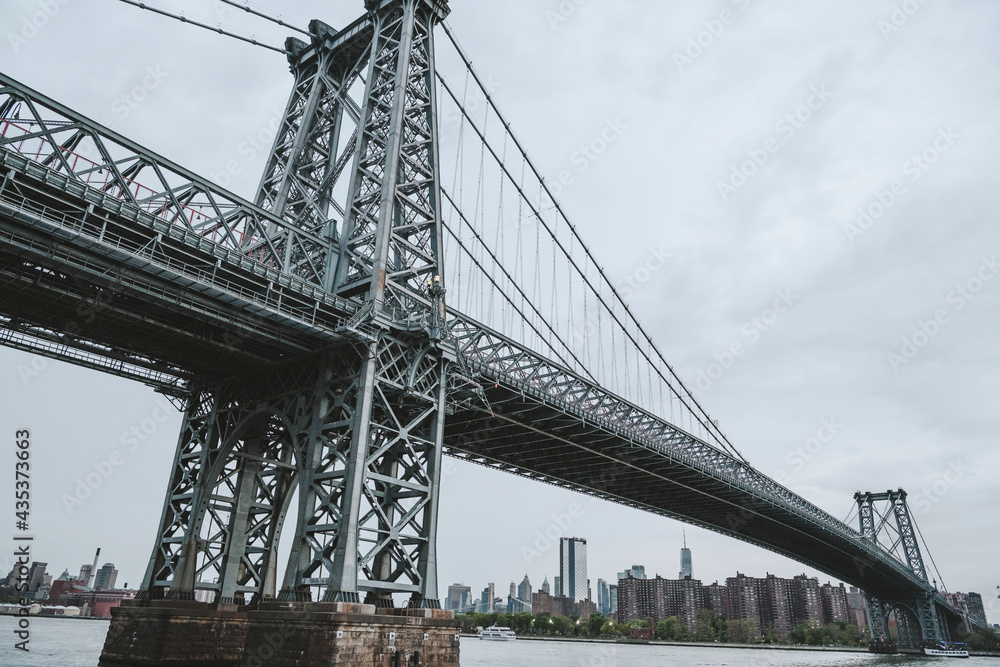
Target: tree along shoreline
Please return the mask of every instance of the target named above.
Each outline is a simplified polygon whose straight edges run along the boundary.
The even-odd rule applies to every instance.
[[[809,651],[841,652],[862,653],[868,651],[867,647],[835,646],[817,646],[786,644],[743,644],[727,642],[705,642],[650,640],[623,638],[608,639],[588,637],[523,635],[517,637],[517,641],[569,642],[603,644],[616,644],[670,646],[698,648],[724,648],[758,650]],[[477,638],[478,634],[462,632],[462,637]]]
[[[756,621],[751,619],[728,620],[714,615],[708,610],[700,610],[691,631],[675,616],[654,624],[653,638],[632,639],[633,630],[648,630],[649,622],[645,619],[635,619],[624,624],[596,612],[587,619],[555,616],[545,612],[539,614],[525,613],[512,614],[498,613],[455,615],[462,624],[462,633],[475,634],[477,629],[496,625],[510,627],[520,638],[561,639],[620,642],[649,642],[697,646],[723,646],[752,648],[813,649],[833,650],[840,649],[867,651],[870,637],[868,630],[861,631],[852,623],[840,622],[823,625],[799,624],[784,638],[780,638],[774,628],[759,629]],[[994,652],[1000,650],[1000,636],[991,630],[979,630],[965,639],[972,650]]]

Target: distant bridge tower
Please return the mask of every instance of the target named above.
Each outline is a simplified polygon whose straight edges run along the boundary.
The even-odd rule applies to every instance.
[[[890,615],[895,614],[899,644],[911,646],[950,640],[949,629],[938,609],[932,590],[902,596],[898,593],[889,593],[870,589],[865,591],[869,613],[872,647],[876,651],[883,646],[888,651],[892,643],[888,625]],[[908,566],[915,578],[927,584],[929,580],[917,540],[915,529],[906,500],[906,492],[901,489],[895,491],[889,490],[882,493],[855,493],[862,539],[887,550]],[[864,568],[864,563],[857,563],[859,567]]]
[[[325,602],[364,602],[391,608],[393,592],[409,594],[409,606],[438,608],[436,538],[447,368],[455,358],[455,346],[444,339],[444,288],[436,116],[433,29],[449,12],[446,0],[367,0],[368,14],[338,33],[319,21],[310,22],[311,44],[290,38],[286,45],[295,83],[258,192],[257,203],[308,234],[301,237],[275,231],[267,241],[295,273],[326,275],[326,288],[360,305],[357,315],[342,328],[352,341],[305,359],[281,360],[223,383],[205,381],[189,399],[155,546],[141,589],[144,598],[193,599],[196,590],[212,590],[218,603],[251,603],[276,597],[297,602],[312,600],[312,589],[322,589]],[[295,519],[290,561],[280,588],[277,581],[277,544],[288,510]],[[336,205],[334,192],[346,192],[346,208]],[[294,491],[298,491],[297,507],[289,508]]]

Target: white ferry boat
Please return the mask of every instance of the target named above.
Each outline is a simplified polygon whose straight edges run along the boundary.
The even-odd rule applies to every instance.
[[[512,641],[516,639],[516,635],[514,631],[507,627],[493,625],[485,629],[481,630],[478,636],[481,640],[504,641]]]
[[[943,644],[939,644],[933,648],[925,647],[923,648],[925,655],[932,656],[966,658],[970,657],[968,652],[969,651],[963,648],[957,648],[954,646],[950,646]]]

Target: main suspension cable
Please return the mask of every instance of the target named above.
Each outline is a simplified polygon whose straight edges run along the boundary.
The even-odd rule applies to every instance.
[[[230,29],[226,28],[220,23],[213,25],[203,18],[190,18],[183,12],[154,6],[144,0],[119,0],[120,2],[146,10],[189,24],[267,49],[281,53],[286,53],[285,49],[259,40],[252,33],[250,36],[242,35]]]
[[[554,204],[556,209],[576,240],[581,244],[587,257],[594,265],[602,280],[635,327],[639,336],[645,339],[647,349],[651,350],[684,394],[674,389],[673,384],[663,373],[619,318],[614,308],[606,302],[577,263],[568,253],[563,243],[541,218],[540,211],[536,209],[533,213],[546,228],[553,240],[609,314],[618,324],[623,334],[635,347],[637,352],[653,365],[658,376],[666,382],[678,399],[706,432],[710,433],[719,445],[744,463],[750,465],[746,459],[725,435],[666,360],[649,335],[641,325],[617,289],[581,238],[527,154],[469,59],[446,23],[442,22],[442,26],[451,43],[483,94],[488,105],[500,119],[504,129],[520,152],[545,193]],[[477,127],[447,83],[438,72],[438,78],[445,90],[468,120],[473,130],[486,145],[510,180],[516,184],[514,179],[488,142],[484,132]]]
[[[306,35],[310,35],[309,31],[285,20],[280,13],[276,17],[267,13],[262,9],[257,9],[251,6],[248,0],[241,3],[236,0],[219,0],[226,4],[245,11],[246,12],[277,24],[291,29]]]

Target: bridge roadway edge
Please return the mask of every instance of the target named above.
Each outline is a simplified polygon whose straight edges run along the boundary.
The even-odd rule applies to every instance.
[[[100,666],[159,667],[165,665],[183,665],[187,667],[322,667],[334,664],[364,664],[376,667],[417,664],[459,664],[459,636],[461,625],[455,621],[453,612],[437,609],[382,608],[358,603],[309,603],[265,602],[256,608],[189,601],[124,601],[121,607],[112,610],[112,619],[100,660]]]

